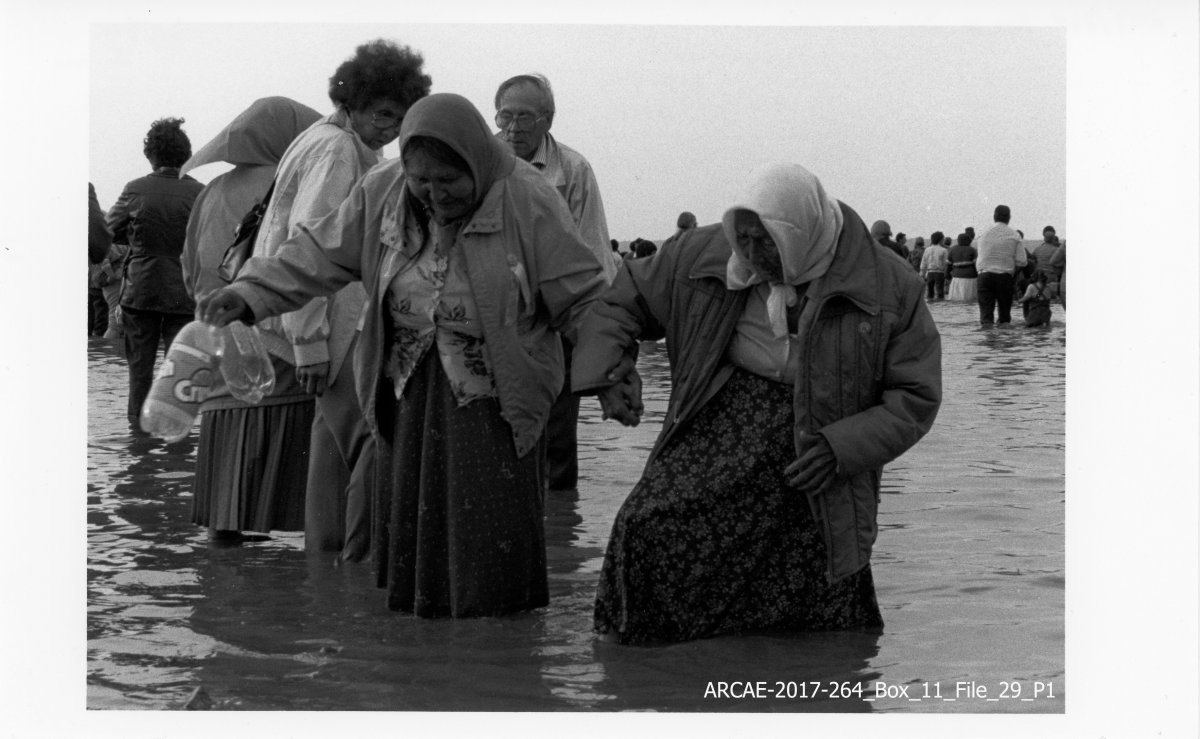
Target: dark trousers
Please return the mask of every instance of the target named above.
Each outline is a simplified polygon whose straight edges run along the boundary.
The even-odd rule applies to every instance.
[[[1010,274],[1001,274],[989,272],[980,272],[977,283],[978,302],[980,310],[980,324],[986,326],[992,325],[996,321],[995,314],[997,307],[999,314],[998,323],[1011,323],[1010,313],[1014,292],[1014,276]]]
[[[128,419],[134,427],[138,427],[140,411],[153,383],[154,364],[160,345],[164,354],[180,330],[194,319],[191,314],[174,314],[134,309],[122,306],[125,351],[129,369],[129,392],[127,410]]]
[[[101,287],[89,287],[88,292],[88,336],[103,336],[108,327],[108,316],[109,308]]]
[[[926,274],[927,300],[934,300],[936,290],[936,298],[940,300],[944,300],[946,287],[945,272],[931,271]]]
[[[576,429],[580,405],[580,398],[571,392],[570,383],[571,355],[572,347],[564,338],[562,342],[564,354],[565,374],[563,386],[550,411],[545,434],[547,443],[548,487],[553,490],[569,490],[577,487],[578,475],[577,446]]]

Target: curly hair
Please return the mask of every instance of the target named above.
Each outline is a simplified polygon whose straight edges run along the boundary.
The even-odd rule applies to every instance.
[[[344,106],[351,111],[361,111],[378,99],[392,100],[407,107],[429,94],[432,79],[422,71],[423,57],[419,52],[384,39],[377,39],[357,47],[355,55],[341,64],[330,79],[328,94],[333,104]]]
[[[163,118],[153,122],[144,140],[143,152],[153,167],[181,167],[191,156],[192,152],[189,138],[181,128],[185,120],[181,118]]]

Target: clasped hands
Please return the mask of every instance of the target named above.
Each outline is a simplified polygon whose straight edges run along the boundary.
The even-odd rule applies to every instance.
[[[619,363],[608,372],[607,379],[615,384],[599,389],[598,394],[602,410],[602,418],[606,420],[612,418],[627,426],[637,426],[644,409],[641,397],[642,385],[640,375],[636,370],[636,361],[631,355],[623,355]]]

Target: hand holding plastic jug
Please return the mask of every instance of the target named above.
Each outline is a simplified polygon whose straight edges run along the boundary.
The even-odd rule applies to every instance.
[[[237,322],[218,328],[199,321],[193,321],[180,330],[170,348],[143,406],[140,423],[143,430],[168,441],[179,441],[187,436],[204,401],[209,397],[226,389],[237,399],[254,404],[273,391],[275,380],[273,366],[256,328]]]
[[[221,373],[232,395],[243,402],[257,404],[274,390],[275,374],[270,356],[262,342],[257,328],[238,321],[219,329],[211,329],[219,335],[220,342],[217,351]]]

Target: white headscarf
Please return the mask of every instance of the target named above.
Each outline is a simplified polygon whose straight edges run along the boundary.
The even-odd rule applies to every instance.
[[[794,286],[807,283],[825,273],[832,262],[843,222],[842,212],[836,201],[829,197],[815,175],[797,164],[775,163],[752,170],[748,184],[724,215],[722,221],[725,235],[733,250],[727,266],[726,285],[731,290],[743,289],[768,280],[758,273],[738,245],[734,228],[734,211],[747,210],[756,214],[778,248],[783,272],[783,283],[771,282],[767,308],[774,335],[778,338],[788,335],[786,309],[797,301]]]

